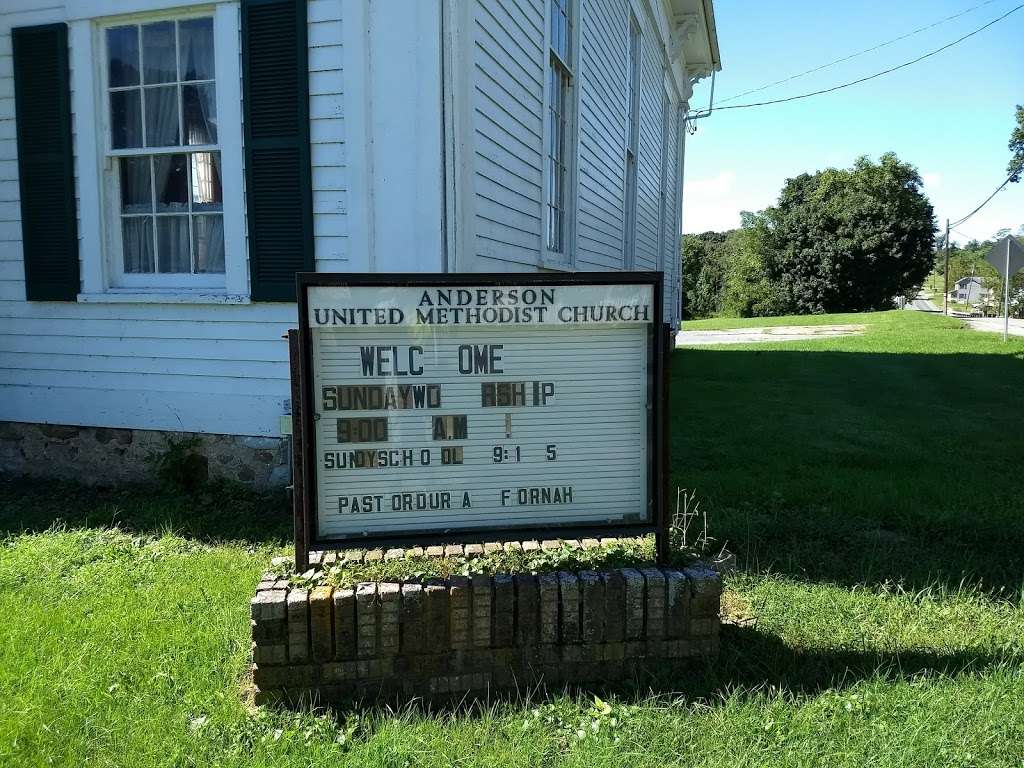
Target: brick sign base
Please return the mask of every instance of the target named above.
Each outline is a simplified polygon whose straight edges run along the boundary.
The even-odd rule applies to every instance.
[[[718,654],[721,581],[716,571],[700,565],[682,570],[655,568],[464,577],[458,576],[418,583],[363,583],[348,589],[321,586],[306,590],[266,576],[251,603],[256,703],[330,703],[362,698],[440,698],[479,694],[494,690],[626,680],[646,670],[664,671]]]

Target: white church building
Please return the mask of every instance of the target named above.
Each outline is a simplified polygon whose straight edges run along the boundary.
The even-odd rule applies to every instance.
[[[426,272],[663,271],[667,323],[678,323],[680,300],[679,242],[685,127],[693,83],[721,68],[712,0],[6,0],[0,6],[0,472],[107,482],[144,478],[144,458],[175,434],[197,434],[212,477],[228,477],[261,487],[287,482],[286,427],[290,405],[287,330],[296,326],[295,272]]]

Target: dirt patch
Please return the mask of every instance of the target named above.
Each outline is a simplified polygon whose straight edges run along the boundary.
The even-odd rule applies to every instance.
[[[724,330],[692,331],[684,330],[677,335],[677,346],[723,344],[773,343],[783,341],[791,341],[859,335],[864,333],[866,326],[862,324],[847,324],[843,325],[757,327]]]
[[[721,623],[739,626],[748,626],[756,623],[756,616],[753,608],[747,600],[736,592],[726,589],[721,596]]]

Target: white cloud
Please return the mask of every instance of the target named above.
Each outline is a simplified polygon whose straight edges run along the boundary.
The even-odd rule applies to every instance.
[[[684,178],[683,199],[683,232],[696,233],[708,231],[724,231],[740,227],[740,212],[745,210],[754,211],[760,210],[772,204],[774,198],[763,191],[748,188],[738,181],[737,172],[725,169],[710,177],[691,180]]]
[[[938,188],[942,185],[943,179],[942,174],[938,173],[930,173],[926,172],[921,174],[925,189],[925,190]]]
[[[731,193],[735,183],[736,175],[735,171],[729,170],[723,170],[713,177],[704,179],[695,180],[686,184],[686,191],[693,196],[703,199],[721,199],[726,197]]]

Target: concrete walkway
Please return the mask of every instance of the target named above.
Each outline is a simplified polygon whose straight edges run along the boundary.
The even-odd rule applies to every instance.
[[[770,343],[856,335],[863,334],[866,325],[855,324],[843,325],[755,327],[723,330],[704,330],[688,331],[684,329],[677,336],[677,346],[686,346],[724,344]]]
[[[976,318],[963,320],[972,328],[979,331],[998,333],[1002,334],[1004,326],[1004,320],[1001,318]],[[1009,334],[1013,336],[1024,336],[1024,320],[1011,318],[1009,322]]]

